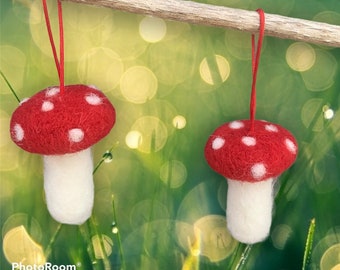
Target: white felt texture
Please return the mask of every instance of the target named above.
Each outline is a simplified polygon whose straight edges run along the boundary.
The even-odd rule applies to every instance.
[[[48,210],[53,218],[60,223],[78,225],[84,223],[91,215],[94,197],[94,188],[92,172],[93,170],[93,164],[91,150],[92,149],[88,148],[84,150],[73,154],[44,156],[44,186]]]
[[[240,242],[248,244],[252,244],[263,241],[268,236],[270,229],[272,216],[273,198],[273,179],[269,179],[255,183],[245,182],[227,179],[228,181],[227,206],[227,211],[226,216],[228,229],[233,237]]]

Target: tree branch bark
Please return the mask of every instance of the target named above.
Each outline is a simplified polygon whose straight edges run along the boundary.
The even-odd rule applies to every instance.
[[[166,19],[179,21],[215,27],[229,28],[253,33],[257,32],[259,27],[259,17],[257,12],[199,3],[190,1],[178,0],[62,0],[90,5],[101,6],[133,13],[149,15]],[[266,13],[266,24],[265,33],[266,35],[280,38],[301,41],[334,47],[340,47],[340,26],[294,18],[271,14]]]

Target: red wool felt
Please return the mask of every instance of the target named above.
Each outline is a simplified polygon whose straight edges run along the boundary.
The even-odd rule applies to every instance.
[[[207,161],[211,168],[220,174],[229,179],[251,182],[255,182],[278,176],[285,170],[289,168],[296,158],[297,152],[297,143],[294,137],[290,132],[279,125],[264,121],[258,120],[254,120],[254,131],[251,130],[252,121],[248,120],[238,120],[228,123],[226,123],[216,129],[212,135],[208,139],[205,149],[205,156]]]
[[[59,87],[49,87],[39,92],[30,98],[23,101],[13,114],[10,125],[10,131],[12,140],[20,147],[28,152],[46,155],[60,155],[68,153],[73,153],[87,148],[94,144],[104,137],[109,133],[115,122],[115,109],[105,95],[100,91],[92,87],[81,85],[70,85],[64,87],[64,91],[62,94]]]

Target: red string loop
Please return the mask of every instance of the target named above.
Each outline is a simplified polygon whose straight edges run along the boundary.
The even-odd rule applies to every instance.
[[[58,57],[57,52],[55,44],[53,37],[48,10],[46,0],[42,0],[45,22],[47,29],[48,35],[50,42],[54,59],[58,74],[60,87],[60,93],[63,94],[65,85],[64,82],[64,41],[63,24],[62,9],[62,5],[61,0],[57,0],[58,8],[59,31],[59,60]]]
[[[265,24],[265,15],[263,10],[261,9],[260,9],[255,10],[259,13],[260,21],[259,29],[258,40],[255,53],[255,34],[252,34],[251,40],[252,44],[252,81],[251,92],[250,107],[250,111],[251,131],[255,130],[254,129],[254,125],[256,110],[256,83],[258,68],[260,60],[260,57],[263,40],[264,36]]]
[[[62,6],[61,0],[58,0],[58,11],[59,29],[60,47],[60,55],[59,53],[60,61],[60,70],[59,68],[60,76],[60,92],[63,93],[65,84],[64,83],[64,38],[63,25]]]

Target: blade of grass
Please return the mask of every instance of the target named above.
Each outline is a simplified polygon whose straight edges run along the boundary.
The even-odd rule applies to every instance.
[[[102,155],[102,157],[95,167],[92,174],[94,175],[103,163],[104,162],[108,160],[112,160],[112,152],[114,149],[114,148],[118,146],[119,142],[116,142],[113,146]]]
[[[246,245],[237,264],[235,268],[235,270],[239,270],[243,269],[243,268],[247,262],[248,259],[252,248],[252,245]]]
[[[242,243],[238,243],[235,252],[233,252],[233,254],[227,269],[233,269],[233,267],[235,264],[241,250],[243,245]]]
[[[85,243],[87,243],[87,252],[91,262],[94,270],[102,270],[101,264],[99,262],[96,258],[94,248],[92,242],[92,236],[90,223],[90,219],[88,219],[85,223],[85,224],[79,226],[79,229],[83,239],[84,239]]]
[[[313,218],[310,222],[310,223],[307,236],[304,253],[303,261],[302,270],[306,270],[310,260],[310,257],[312,249],[314,237],[315,228],[316,224],[315,222],[315,218]]]
[[[48,261],[49,256],[51,255],[52,249],[53,246],[61,230],[63,224],[59,223],[56,230],[55,231],[50,240],[46,248],[44,254],[45,252],[45,257]]]
[[[91,233],[91,236],[96,235],[99,237],[99,242],[103,257],[102,258],[104,269],[111,269],[111,267],[107,254],[104,243],[103,237],[101,233],[99,232],[97,224],[93,215],[92,215],[90,219],[89,220],[89,225]],[[90,244],[93,245],[93,244],[92,240]]]
[[[112,232],[117,235],[118,246],[121,263],[121,269],[124,270],[126,269],[126,266],[124,254],[123,250],[122,245],[119,228],[118,225],[116,211],[115,206],[114,197],[112,194],[112,204],[113,216],[113,220],[114,220],[112,224],[114,226]]]
[[[20,100],[14,89],[11,85],[2,71],[0,69],[0,74],[6,83],[12,93],[18,102],[19,104],[20,102]]]

